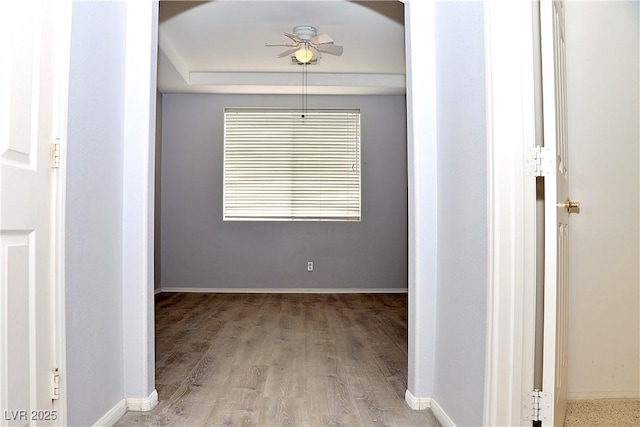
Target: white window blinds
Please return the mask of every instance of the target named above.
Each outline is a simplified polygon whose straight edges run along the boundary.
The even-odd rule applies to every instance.
[[[302,118],[300,110],[226,108],[225,114],[224,157],[224,203],[223,214],[225,220],[328,220],[359,221],[361,216],[360,137],[360,110],[308,110]]]

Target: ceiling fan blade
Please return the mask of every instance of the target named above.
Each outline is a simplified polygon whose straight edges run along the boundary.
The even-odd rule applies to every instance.
[[[314,36],[311,40],[312,43],[319,44],[325,44],[329,43],[330,44],[334,43],[334,40],[327,34],[323,34],[318,36]]]
[[[292,48],[278,54],[277,57],[280,58],[284,57],[289,56],[295,53],[298,49],[297,47],[293,48]]]
[[[265,43],[265,47],[285,47],[294,48],[294,47],[298,48],[300,46],[296,44],[273,44]]]
[[[321,44],[316,46],[317,50],[321,52],[327,53],[338,56],[342,54],[343,52],[343,46],[331,44]]]
[[[292,40],[297,43],[302,43],[305,41],[294,34],[285,32],[284,35]]]
[[[311,51],[312,49],[313,55],[312,59],[314,59],[318,60],[322,58],[322,54],[315,46],[311,45],[310,46]]]

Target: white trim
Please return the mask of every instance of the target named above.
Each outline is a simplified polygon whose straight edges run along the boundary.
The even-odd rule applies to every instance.
[[[453,421],[437,402],[434,397],[431,400],[431,408],[430,408],[434,415],[438,420],[443,427],[456,427],[456,425]]]
[[[123,399],[120,401],[106,413],[97,421],[92,425],[95,427],[110,427],[116,424],[123,415],[127,412],[127,408],[125,399]]]
[[[434,415],[443,427],[457,427],[453,421],[444,410],[437,402],[435,398],[431,397],[416,397],[407,389],[405,393],[405,401],[412,410],[419,410],[430,409]]]
[[[409,407],[413,410],[419,410],[430,409],[431,407],[432,397],[416,397],[407,389],[405,393],[405,400]]]
[[[127,411],[143,412],[152,410],[158,403],[158,395],[157,390],[154,389],[152,393],[146,398],[138,398],[128,397],[121,400],[98,420],[92,425],[95,427],[110,427],[114,425],[125,415]]]
[[[582,392],[567,392],[566,397],[568,401],[585,400],[608,399],[640,399],[640,391],[636,390],[632,391],[604,391]]]
[[[525,391],[533,389],[533,368],[535,333],[535,178],[527,179],[525,161],[526,150],[535,144],[535,123],[533,61],[533,12],[530,2],[508,2],[486,1],[484,5],[486,96],[487,108],[488,242],[487,331],[483,425],[526,425],[521,416],[522,398]]]
[[[160,289],[160,292],[195,293],[284,293],[325,294],[346,294],[383,293],[395,293],[399,294],[408,292],[408,288],[209,288],[187,287],[167,287]]]
[[[200,85],[211,87],[222,86],[230,86],[238,89],[230,89],[236,93],[247,93],[258,90],[262,93],[285,94],[299,94],[299,71],[294,70],[282,72],[236,72],[214,71],[192,71],[188,73],[188,85],[192,87]],[[404,95],[406,91],[406,78],[405,74],[379,73],[346,73],[324,72],[314,74],[313,82],[307,88],[309,94],[335,95],[365,93],[369,95]],[[168,53],[167,58],[171,61]]]
[[[53,408],[57,414],[56,426],[67,426],[67,398],[66,335],[65,250],[66,208],[66,162],[68,147],[67,141],[68,133],[68,107],[71,46],[72,16],[72,4],[70,0],[55,3],[55,16],[49,17],[54,20],[59,31],[58,35],[60,39],[54,54],[57,59],[56,69],[59,93],[56,94],[57,116],[58,125],[56,137],[60,140],[61,151],[59,168],[53,170],[52,208],[53,216],[53,272],[52,276],[54,281],[53,307],[54,337],[54,366],[58,368],[60,376],[59,389],[59,398],[53,401]]]
[[[161,288],[155,288],[154,291],[154,295],[157,295],[163,291]]]
[[[158,403],[158,395],[157,390],[154,389],[152,393],[146,398],[138,398],[128,397],[125,399],[126,403],[126,409],[129,411],[141,412],[148,411],[152,410]]]

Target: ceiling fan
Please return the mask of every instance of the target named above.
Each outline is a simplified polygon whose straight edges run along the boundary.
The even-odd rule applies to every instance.
[[[293,32],[289,33],[285,32],[284,35],[290,39],[293,43],[283,44],[264,44],[269,47],[278,46],[286,47],[290,48],[277,55],[280,58],[292,55],[301,63],[305,64],[318,59],[322,58],[322,53],[326,53],[339,56],[343,53],[343,47],[339,45],[334,44],[334,40],[327,34],[317,35],[317,28],[307,25],[300,25],[293,28]]]

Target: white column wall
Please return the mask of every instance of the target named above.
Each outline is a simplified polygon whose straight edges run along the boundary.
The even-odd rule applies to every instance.
[[[154,171],[155,123],[157,32],[158,1],[128,1],[127,6],[127,27],[126,46],[123,184],[123,317],[124,371],[124,392],[126,398],[146,399],[154,393],[154,309],[153,302],[154,290],[153,267]]]
[[[405,3],[405,15],[407,59],[407,94],[409,218],[409,307],[408,396],[423,399],[431,397],[433,393],[434,375],[437,274],[437,146],[436,123],[435,48],[434,1],[416,0]]]

